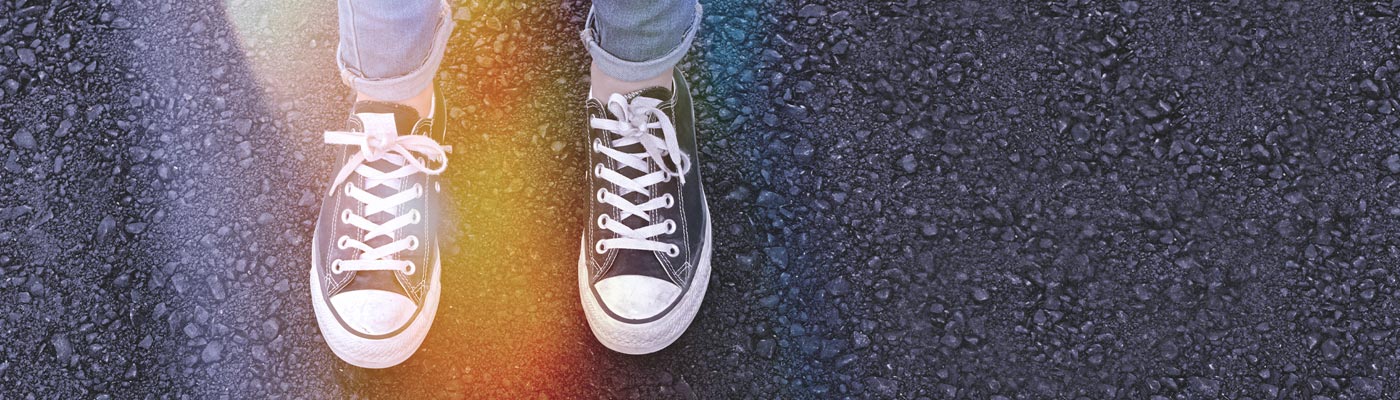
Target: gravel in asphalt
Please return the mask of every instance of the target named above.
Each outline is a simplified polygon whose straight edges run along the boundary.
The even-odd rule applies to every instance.
[[[972,1],[705,1],[704,30],[681,68],[692,78],[701,130],[701,166],[715,221],[715,270],[706,302],[690,331],[669,349],[643,358],[613,354],[594,341],[579,310],[574,270],[586,202],[582,104],[589,61],[577,37],[587,2],[465,2],[456,6],[457,28],[439,79],[450,102],[452,164],[446,179],[453,212],[446,237],[443,307],[421,351],[401,367],[365,371],[339,362],[321,340],[308,300],[309,241],[320,192],[336,167],[319,133],[342,125],[351,98],[334,73],[335,10],[312,2],[5,1],[0,4],[0,392],[2,398],[284,397],[963,398],[1393,398],[1400,394],[1400,283],[1400,2]]]

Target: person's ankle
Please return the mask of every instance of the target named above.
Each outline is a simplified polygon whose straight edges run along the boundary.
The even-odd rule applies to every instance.
[[[668,89],[672,89],[674,68],[667,69],[659,75],[639,81],[625,81],[606,75],[595,63],[590,65],[591,94],[594,98],[605,101],[613,94],[626,94],[639,90],[654,87],[664,87]]]
[[[433,86],[429,85],[424,91],[412,97],[406,99],[395,101],[391,101],[379,99],[369,96],[362,92],[356,92],[356,102],[365,101],[376,101],[392,103],[404,105],[412,108],[416,110],[421,118],[427,118],[431,116],[434,92]]]

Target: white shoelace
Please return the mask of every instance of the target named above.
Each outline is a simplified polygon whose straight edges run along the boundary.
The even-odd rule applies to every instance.
[[[331,193],[341,186],[347,196],[364,204],[364,216],[358,215],[347,208],[340,213],[341,222],[351,225],[365,232],[363,240],[368,241],[381,236],[389,237],[392,242],[376,248],[348,236],[340,236],[336,245],[341,249],[354,248],[361,252],[359,259],[349,260],[336,259],[331,263],[334,273],[349,271],[392,270],[411,275],[417,268],[413,261],[392,259],[397,252],[417,250],[420,241],[414,234],[398,239],[395,232],[399,229],[422,221],[421,211],[414,209],[399,215],[399,205],[423,196],[424,188],[419,183],[410,188],[401,187],[404,178],[420,173],[437,176],[447,168],[446,153],[451,151],[451,147],[441,145],[428,136],[420,135],[399,136],[393,114],[359,113],[365,132],[328,131],[324,133],[324,142],[328,144],[358,146],[361,150],[352,156],[338,173],[330,189]],[[400,167],[392,171],[382,171],[371,167],[366,163],[382,159]],[[383,186],[398,190],[395,194],[380,198],[366,190]],[[365,218],[381,212],[387,213],[394,217],[380,225]],[[359,188],[347,180],[353,173],[365,177],[365,188]],[[418,155],[441,164],[435,168],[429,168]]]
[[[594,152],[602,153],[622,165],[646,174],[633,179],[607,168],[601,163],[595,165],[594,174],[618,186],[623,193],[611,193],[605,187],[598,190],[596,200],[601,203],[611,205],[622,212],[618,219],[613,219],[606,213],[598,215],[598,227],[615,232],[620,237],[598,240],[594,250],[601,254],[611,249],[632,249],[664,252],[673,257],[679,254],[678,246],[652,240],[657,235],[675,233],[676,225],[670,218],[634,230],[622,222],[633,216],[653,223],[649,211],[675,206],[675,199],[670,193],[654,198],[648,188],[658,183],[670,181],[675,176],[684,184],[684,176],[691,167],[689,157],[681,151],[672,121],[659,108],[660,100],[638,96],[630,102],[621,94],[612,94],[606,108],[619,119],[591,118],[591,128],[604,130],[616,135],[607,146],[600,140],[595,140],[592,147]],[[626,153],[615,149],[640,143],[644,149],[644,153]],[[622,197],[631,193],[639,193],[648,199],[640,204],[633,203]],[[660,129],[663,135],[659,138],[650,132],[654,129]],[[658,166],[653,172],[652,164]],[[650,122],[653,116],[657,122]]]

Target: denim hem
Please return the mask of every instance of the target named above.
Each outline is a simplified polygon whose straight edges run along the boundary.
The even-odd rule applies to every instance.
[[[635,82],[657,77],[676,65],[687,53],[700,27],[702,19],[702,6],[697,2],[695,6],[696,10],[694,20],[678,45],[667,53],[655,59],[644,61],[628,61],[610,53],[600,46],[598,36],[594,28],[593,17],[595,11],[591,8],[585,25],[585,29],[580,32],[580,36],[584,43],[594,62],[603,73],[610,77],[624,81]]]
[[[403,75],[385,78],[366,78],[361,71],[353,70],[347,67],[341,55],[344,50],[342,46],[338,46],[336,59],[342,81],[353,90],[379,100],[388,101],[398,101],[410,98],[422,92],[430,86],[444,56],[448,40],[455,25],[455,21],[452,17],[452,7],[444,0],[432,47],[420,66]]]

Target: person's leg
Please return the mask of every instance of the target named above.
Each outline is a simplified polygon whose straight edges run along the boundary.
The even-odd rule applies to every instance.
[[[338,0],[340,37],[337,58],[342,80],[356,92],[358,101],[373,100],[398,103],[413,107],[423,116],[427,116],[432,101],[433,79],[442,60],[448,38],[455,22],[451,17],[451,8],[442,0]]]
[[[686,53],[699,29],[702,13],[700,5],[694,0],[649,1],[643,0],[596,0],[593,5],[587,25],[581,35],[593,59],[590,71],[595,98],[605,99],[613,93],[623,93],[654,86],[670,87],[673,68]]]
[[[384,368],[401,363],[417,351],[431,327],[441,295],[437,227],[441,188],[438,176],[447,169],[446,114],[433,112],[446,106],[442,94],[433,92],[433,81],[453,25],[447,4],[441,0],[339,0],[341,42],[336,56],[344,82],[357,92],[343,131],[325,131],[324,143],[338,146],[338,168],[323,198],[312,240],[310,283],[312,304],[320,331],[328,347],[345,362],[365,368]]]
[[[583,233],[578,275],[584,315],[600,344],[626,354],[644,354],[658,351],[676,342],[696,316],[709,284],[711,251],[710,220],[701,181],[695,121],[690,90],[676,64],[686,53],[696,34],[701,17],[700,6],[693,0],[671,1],[597,0],[582,37],[593,57],[590,97],[587,101],[589,153],[590,216]]]

